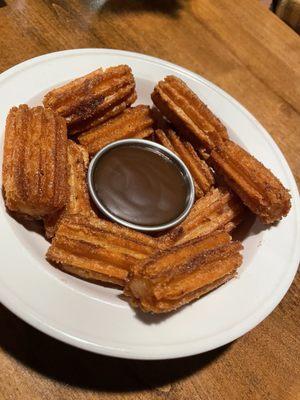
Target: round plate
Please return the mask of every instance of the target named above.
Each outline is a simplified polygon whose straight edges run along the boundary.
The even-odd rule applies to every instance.
[[[56,86],[87,73],[97,68],[120,64],[129,64],[136,78],[138,95],[138,103],[151,104],[150,94],[155,84],[161,79],[170,74],[176,75],[185,81],[228,127],[231,137],[245,147],[275,173],[292,193],[292,208],[288,216],[277,225],[264,229],[257,220],[250,226],[243,240],[244,248],[244,261],[237,277],[209,294],[176,312],[162,316],[146,315],[135,311],[121,298],[119,290],[86,282],[64,273],[50,265],[44,258],[49,244],[35,229],[21,225],[6,212],[2,196],[0,202],[1,240],[0,265],[0,299],[4,305],[21,318],[38,329],[60,340],[87,350],[107,355],[140,359],[160,359],[180,357],[199,353],[213,349],[232,341],[250,330],[266,317],[280,301],[288,289],[296,272],[299,256],[299,196],[293,176],[281,152],[264,128],[235,100],[216,86],[199,76],[183,68],[161,60],[144,55],[116,50],[96,49],[85,49],[59,52],[38,57],[20,64],[3,73],[0,77],[1,100],[0,107],[0,134],[3,142],[6,114],[13,105],[27,102],[30,106],[40,104],[44,93]]]

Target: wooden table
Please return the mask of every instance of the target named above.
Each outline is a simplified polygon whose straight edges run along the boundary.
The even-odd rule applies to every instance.
[[[112,0],[103,5],[101,0],[14,0],[0,0],[0,72],[26,59],[57,50],[87,47],[101,47],[131,50],[163,58],[195,71],[223,88],[250,110],[272,135],[286,157],[300,185],[300,39],[295,33],[255,0]],[[0,399],[24,400],[47,399],[203,399],[208,400],[299,399],[300,385],[299,344],[299,276],[282,302],[270,316],[254,330],[233,343],[215,351],[185,359],[154,362],[142,362],[116,359],[94,355],[68,346],[48,337],[27,325],[0,305]]]

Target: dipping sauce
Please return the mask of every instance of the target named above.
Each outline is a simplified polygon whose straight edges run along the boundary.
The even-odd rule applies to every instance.
[[[170,222],[182,214],[187,206],[188,198],[188,186],[180,167],[166,155],[161,154],[153,149],[132,144],[112,148],[101,156],[95,166],[93,177],[94,185],[97,196],[105,208],[113,215],[131,223],[147,226],[156,226]]]

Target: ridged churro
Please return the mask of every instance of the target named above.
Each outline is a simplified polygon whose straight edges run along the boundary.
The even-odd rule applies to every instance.
[[[90,217],[78,215],[67,215],[61,221],[51,245],[46,255],[47,259],[58,264],[62,269],[82,277],[90,277],[99,281],[110,282],[123,286],[125,284],[129,270],[135,263],[144,259],[155,252],[159,247],[158,241],[148,236],[113,223],[96,217]]]
[[[197,198],[201,197],[209,191],[214,184],[214,178],[212,172],[208,166],[205,161],[200,159],[193,147],[189,142],[183,142],[179,137],[173,130],[169,130],[165,132],[161,130],[156,130],[155,133],[156,140],[161,144],[178,155],[188,168],[194,180],[195,192]]]
[[[130,67],[125,64],[105,69],[100,68],[82,77],[76,79],[58,88],[52,90],[46,94],[43,101],[44,106],[58,112],[62,116],[66,119],[68,127],[68,133],[73,134],[85,131],[119,114],[133,103],[136,99],[135,82]]]
[[[170,312],[196,299],[231,279],[242,262],[242,257],[239,252],[243,248],[239,242],[231,242],[230,235],[224,232],[217,232],[210,235],[197,239],[188,242],[157,253],[143,262],[136,264],[131,270],[125,292],[134,306],[139,307],[145,312],[160,313]]]
[[[174,76],[167,76],[164,80],[159,82],[155,87],[151,96],[155,105],[168,120],[179,130],[180,134],[185,136],[187,140],[194,144],[204,146],[209,152],[218,144],[223,143],[221,142],[229,137],[226,128],[221,122],[186,84],[180,79]]]
[[[87,151],[82,146],[78,145],[72,141],[68,139],[68,155],[67,159],[68,179],[68,192],[66,206],[61,210],[55,213],[49,215],[44,218],[44,222],[46,237],[50,238],[53,237],[60,221],[65,215],[72,214],[80,214],[87,217],[96,215],[92,208],[87,186],[87,173],[89,158]]]
[[[211,154],[209,161],[215,170],[241,199],[244,203],[254,214],[258,215],[262,222],[269,224],[278,221],[289,212],[291,205],[289,192],[273,174],[273,173],[254,157],[234,142],[227,140],[223,145],[216,148]]]
[[[225,187],[220,187],[218,188],[214,188],[203,197],[197,200],[188,216],[181,224],[174,228],[162,237],[166,246],[170,246],[171,243],[181,244],[186,242],[195,238],[199,238],[212,233],[218,230],[224,230],[229,232],[235,228],[243,219],[245,209],[239,198],[233,193]]]
[[[129,109],[128,109],[116,117],[110,120],[98,127],[92,129],[79,136],[79,142],[86,148],[90,155],[94,154],[104,146],[114,141],[122,139],[133,138],[139,138],[141,139],[147,137],[153,133],[153,127],[152,129],[153,121],[150,109],[148,106],[140,105]]]
[[[5,203],[9,210],[35,218],[40,218],[46,215],[57,211],[63,207],[66,201],[67,173],[66,169],[67,151],[67,141],[66,124],[63,118],[50,110],[46,110],[42,107],[37,107],[30,109],[26,104],[11,108],[6,122],[3,167],[3,183]]]

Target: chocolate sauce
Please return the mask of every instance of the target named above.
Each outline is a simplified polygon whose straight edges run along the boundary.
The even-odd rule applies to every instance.
[[[188,199],[188,188],[184,177],[178,165],[166,156],[152,149],[135,145],[126,145],[111,149],[100,158],[95,168],[93,177],[96,192],[99,199],[107,210],[115,216],[132,223],[147,226],[155,226],[167,223],[179,216],[185,209]]]

